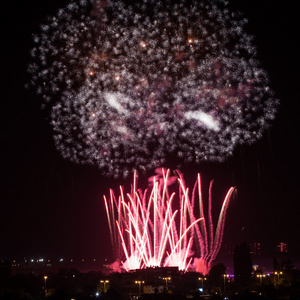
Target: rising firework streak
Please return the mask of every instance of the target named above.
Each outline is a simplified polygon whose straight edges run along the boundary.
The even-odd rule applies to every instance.
[[[169,170],[161,169],[160,174],[150,179],[151,189],[142,191],[137,188],[136,173],[134,177],[131,193],[125,195],[123,190],[120,186],[120,194],[118,198],[110,190],[110,197],[104,199],[112,242],[117,259],[122,262],[123,269],[129,270],[152,267],[176,266],[181,270],[193,269],[204,274],[208,273],[212,261],[216,258],[221,246],[227,209],[234,187],[230,188],[225,197],[216,228],[214,233],[212,214],[212,199],[211,195],[212,181],[209,188],[208,213],[205,217],[201,188],[201,180],[199,174],[190,198],[188,189],[185,185],[182,174],[178,171],[176,177],[169,177]],[[174,181],[178,183],[180,193],[176,196],[174,192],[170,193],[170,186]],[[193,247],[200,249],[200,256],[194,255]]]

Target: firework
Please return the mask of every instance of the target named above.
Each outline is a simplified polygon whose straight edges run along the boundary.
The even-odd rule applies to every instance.
[[[178,176],[170,178],[168,170],[162,169],[160,174],[151,178],[151,189],[143,192],[137,188],[136,177],[135,173],[131,193],[125,196],[122,188],[120,188],[120,195],[117,199],[111,190],[109,199],[104,197],[112,243],[117,257],[122,263],[124,269],[129,270],[150,267],[176,266],[181,270],[195,269],[204,274],[208,273],[211,263],[219,252],[222,240],[227,208],[234,188],[230,188],[223,203],[216,229],[214,234],[212,215],[211,183],[209,195],[208,218],[205,218],[201,189],[201,180],[199,175],[192,194],[192,198],[189,197],[189,190],[185,185],[182,174],[178,171]],[[174,204],[175,192],[170,193],[170,186],[175,180],[179,186],[178,203]],[[193,243],[200,251],[200,257],[193,257]],[[199,205],[198,216],[196,219],[197,201]],[[179,209],[173,209],[177,205]]]
[[[41,32],[33,37],[36,45],[32,50],[33,61],[30,65],[31,81],[50,109],[55,143],[62,156],[78,163],[95,164],[107,175],[126,176],[136,170],[141,171],[163,165],[169,156],[175,157],[179,164],[193,162],[198,164],[203,161],[221,161],[230,155],[236,146],[245,142],[251,143],[258,139],[273,118],[277,104],[269,85],[268,76],[259,65],[251,37],[244,32],[243,28],[246,21],[237,14],[229,12],[226,1],[221,0],[205,1],[169,1],[141,0],[129,6],[120,1],[103,1],[81,0],[69,4],[41,26]]]

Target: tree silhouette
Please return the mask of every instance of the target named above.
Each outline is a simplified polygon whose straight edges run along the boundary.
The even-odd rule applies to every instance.
[[[223,283],[223,275],[225,274],[226,270],[226,268],[224,264],[222,263],[220,263],[214,266],[213,266],[209,272],[208,279],[210,285],[213,286],[217,287],[221,287]]]

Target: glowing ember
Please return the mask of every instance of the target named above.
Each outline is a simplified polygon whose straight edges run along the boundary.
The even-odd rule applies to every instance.
[[[135,173],[131,192],[126,198],[121,186],[118,199],[110,189],[110,199],[104,198],[111,237],[116,256],[125,259],[122,263],[124,269],[128,270],[158,266],[176,266],[181,270],[194,269],[205,274],[209,271],[211,263],[219,252],[222,240],[226,214],[230,198],[234,190],[233,186],[229,189],[223,203],[215,233],[213,232],[211,187],[212,181],[210,185],[208,209],[208,217],[206,221],[203,209],[200,174],[198,177],[193,190],[191,200],[189,196],[189,190],[185,185],[182,174],[177,172],[178,176],[169,177],[169,170],[161,169],[159,174],[149,179],[151,189],[143,191],[137,189]],[[178,204],[174,203],[175,193],[170,191],[170,185],[177,180],[179,187],[179,209],[172,208]],[[199,258],[193,257],[192,245],[198,242],[201,253]],[[198,219],[196,215],[196,191],[199,204]]]

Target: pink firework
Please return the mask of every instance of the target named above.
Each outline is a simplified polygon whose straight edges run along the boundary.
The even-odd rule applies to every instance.
[[[210,182],[209,191],[208,210],[208,214],[206,219],[203,208],[203,204],[201,188],[201,179],[199,173],[195,184],[193,192],[192,203],[194,203],[196,195],[196,191],[198,191],[200,216],[203,220],[199,226],[195,228],[197,238],[200,248],[200,257],[194,259],[194,266],[197,272],[204,274],[208,274],[209,270],[210,270],[212,261],[215,259],[220,249],[223,237],[226,215],[227,210],[231,196],[235,188],[231,187],[228,191],[223,202],[218,221],[215,233],[214,232],[212,216],[212,187],[213,181]]]
[[[116,256],[126,258],[121,264],[125,270],[137,269],[151,267],[176,266],[181,270],[195,269],[199,272],[207,273],[221,246],[227,207],[234,188],[230,188],[225,198],[219,218],[215,234],[213,234],[213,225],[211,211],[211,182],[209,195],[208,220],[205,219],[201,192],[201,182],[199,174],[192,195],[192,200],[189,196],[189,190],[185,185],[182,174],[177,172],[178,176],[169,177],[169,170],[161,169],[160,174],[149,179],[152,188],[143,192],[137,188],[136,177],[135,173],[131,192],[125,196],[123,190],[120,186],[120,194],[117,199],[110,189],[110,199],[104,198],[111,237]],[[175,196],[174,192],[170,193],[170,185],[177,180],[179,187],[179,209],[173,210]],[[200,258],[194,258],[192,249],[193,243],[199,243]],[[197,189],[198,190],[199,216],[195,216],[195,206]]]

